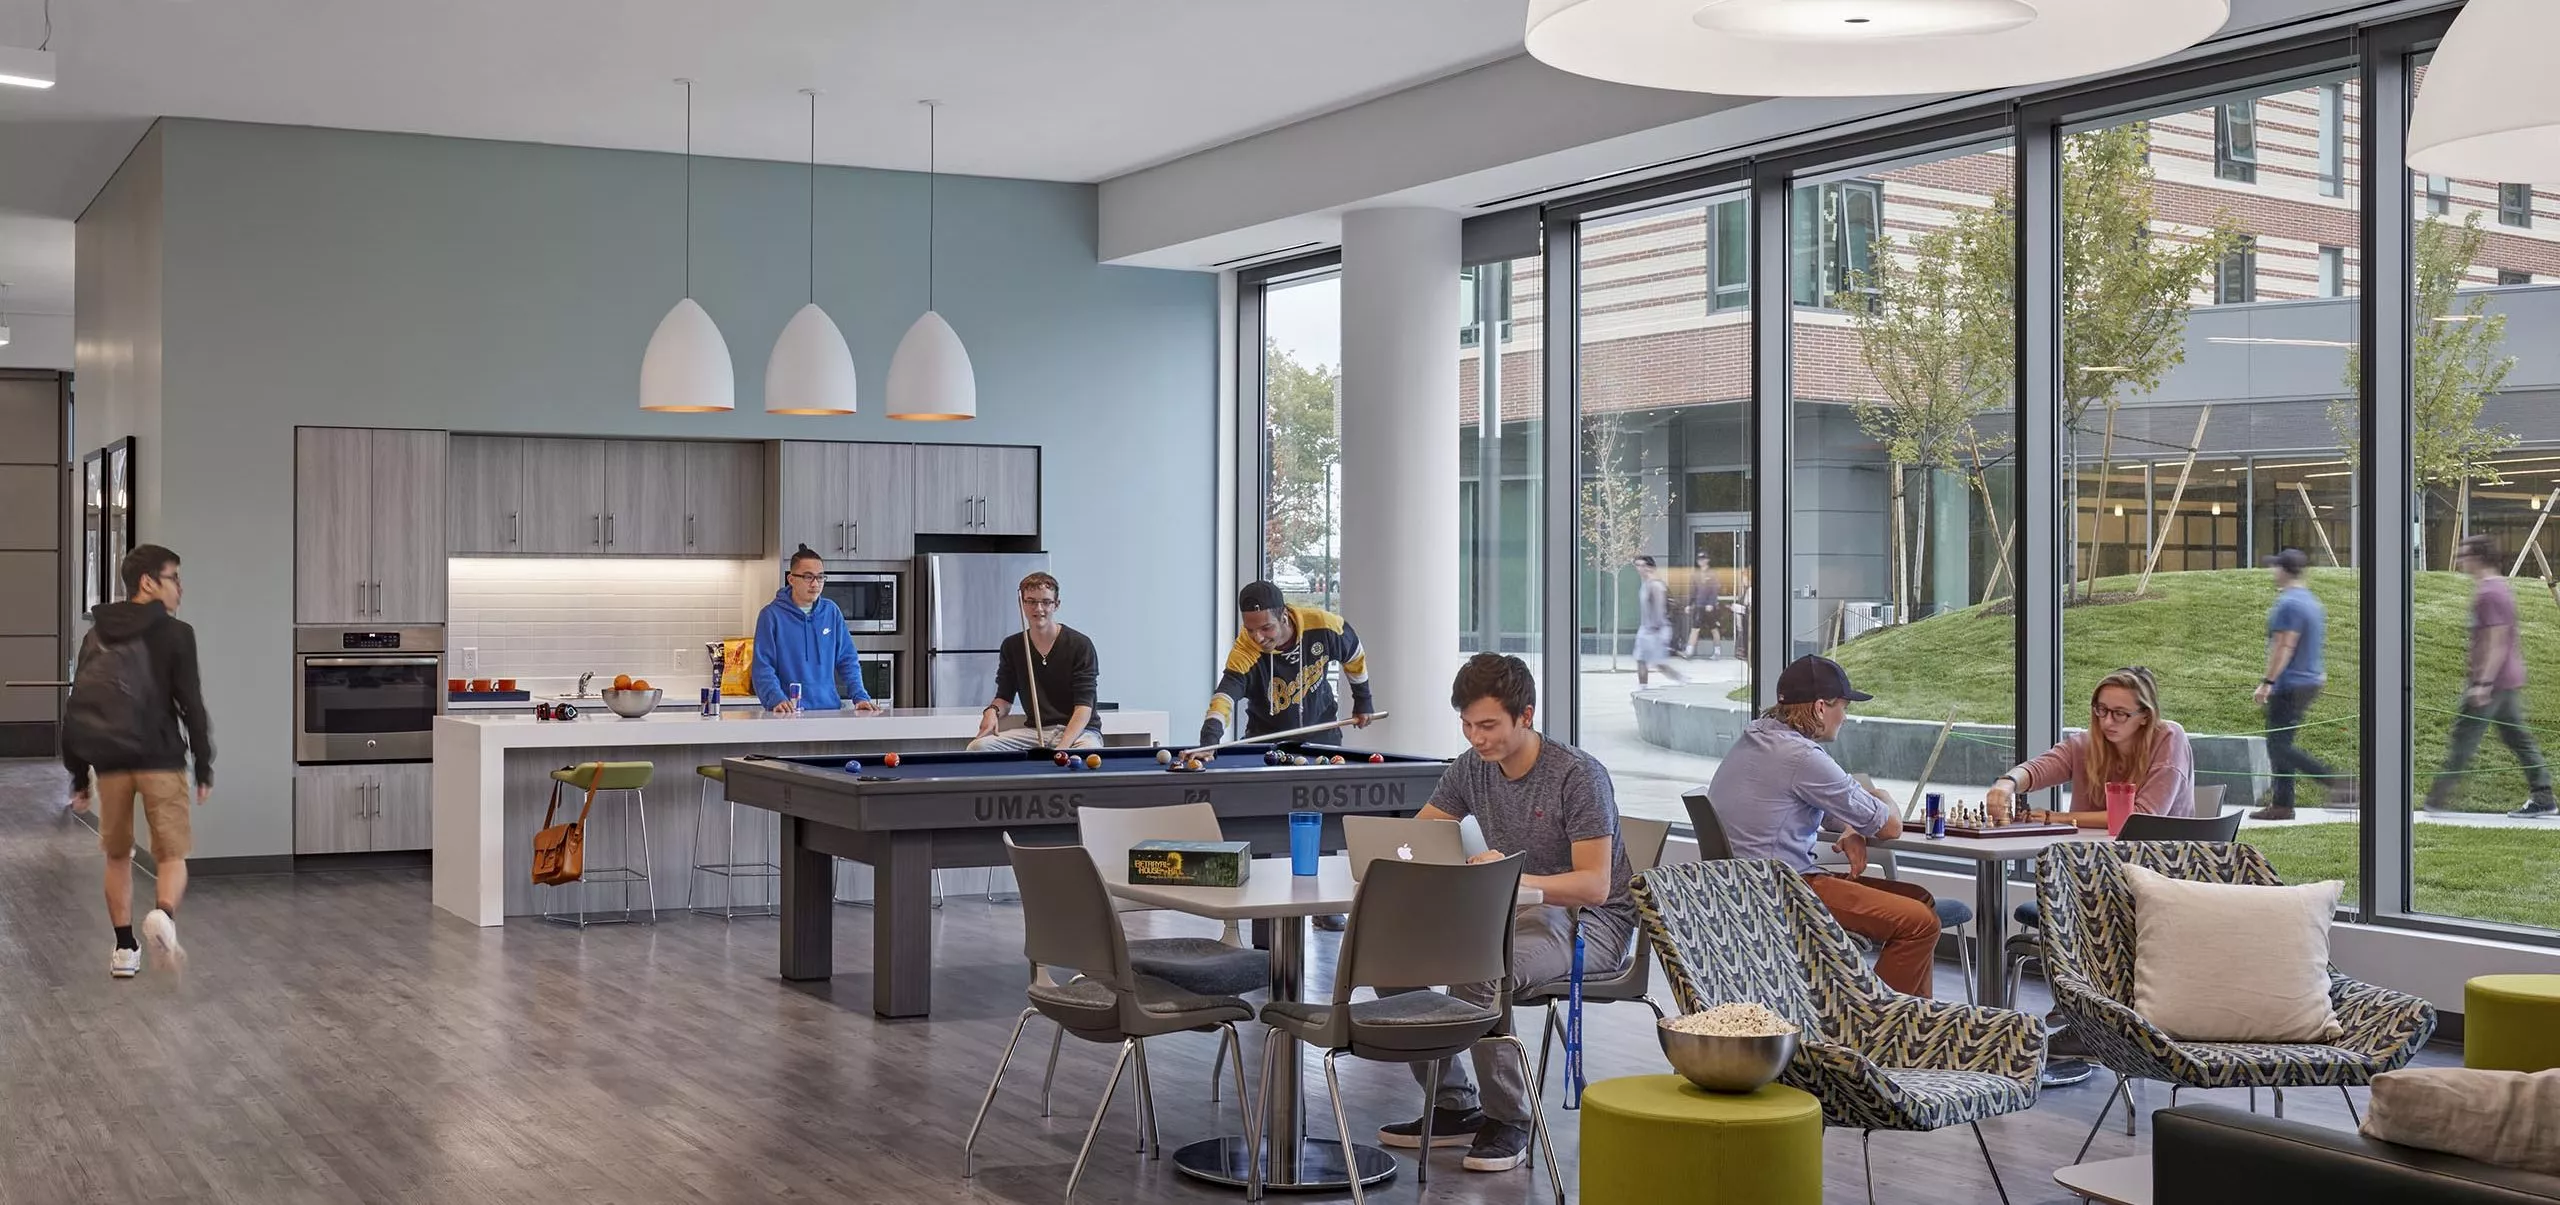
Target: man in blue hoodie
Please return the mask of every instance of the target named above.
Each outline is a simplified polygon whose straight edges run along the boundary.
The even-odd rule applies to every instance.
[[[848,693],[856,714],[876,714],[883,710],[868,694],[861,677],[858,651],[837,605],[821,596],[824,582],[823,559],[804,545],[797,549],[788,562],[785,583],[759,615],[754,634],[751,686],[765,708],[776,714],[789,715],[804,710],[836,710],[843,707]],[[795,703],[788,688],[796,682],[802,689],[802,698]]]

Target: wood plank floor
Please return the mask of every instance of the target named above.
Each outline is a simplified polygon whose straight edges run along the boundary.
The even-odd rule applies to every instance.
[[[431,910],[423,871],[199,878],[180,917],[191,969],[111,981],[94,835],[60,807],[64,779],[48,762],[0,762],[0,1203],[141,1202],[438,1202],[1055,1201],[1108,1064],[1104,1048],[1069,1042],[1053,1119],[1037,1115],[1037,1050],[1007,1078],[972,1182],[958,1178],[959,1142],[1022,998],[1018,910],[955,897],[937,919],[936,1017],[891,1025],[871,1018],[867,974],[803,989],[774,977],[774,922],[669,916],[658,926],[571,931],[526,922],[483,931]],[[2014,1202],[2066,1202],[2049,1173],[2070,1159],[2103,1093],[2103,1076],[1984,1127]],[[1873,1143],[1878,1202],[1996,1201],[1969,1134],[1880,1134]],[[1134,1155],[1126,1087],[1079,1195],[1089,1202],[1239,1201]],[[1211,1040],[1180,1037],[1151,1047],[1167,1148],[1222,1129],[1205,1096]],[[1590,1012],[1592,1077],[1664,1071],[1641,1008]],[[1542,1200],[1544,1173],[1469,1174],[1450,1150],[1436,1156],[1429,1201],[1490,1204]],[[1353,1125],[1365,1131],[1415,1112],[1419,1093],[1403,1069],[1345,1062]],[[1862,1201],[1857,1135],[1833,1131],[1825,1149],[1830,1200]],[[847,912],[838,928],[839,967],[868,966],[867,914]],[[2296,1093],[2296,1118],[2346,1125],[2336,1093]],[[1146,933],[1214,931],[1203,921],[1147,914],[1134,921]],[[2150,1140],[2125,1138],[2119,1117],[2090,1157],[2138,1153]],[[1571,1186],[1575,1115],[1550,1112]],[[1420,1201],[1409,1168],[1372,1200]],[[1332,937],[1319,934],[1317,964],[1330,963]]]

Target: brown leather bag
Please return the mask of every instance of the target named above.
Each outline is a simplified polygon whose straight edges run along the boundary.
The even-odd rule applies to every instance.
[[[555,780],[542,828],[536,834],[533,842],[532,881],[539,885],[561,885],[579,881],[583,872],[583,828],[592,805],[596,783],[601,777],[602,767],[599,763],[586,787],[584,803],[577,821],[554,825],[561,784]]]

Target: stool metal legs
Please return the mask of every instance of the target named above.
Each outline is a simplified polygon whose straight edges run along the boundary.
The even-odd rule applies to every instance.
[[[644,789],[598,793],[622,797],[601,805],[587,828],[585,848],[588,855],[601,854],[603,843],[594,839],[604,808],[618,802],[623,812],[623,823],[615,827],[619,864],[598,866],[590,857],[578,882],[537,888],[541,920],[584,928],[591,924],[653,922],[657,911]],[[618,883],[622,894],[619,915],[581,908],[575,911],[555,912],[548,905],[565,894],[578,903],[585,904],[589,887]],[[633,907],[633,885],[643,888],[646,909]],[[631,842],[635,827],[638,835],[638,857],[633,860]]]
[[[691,867],[686,886],[686,909],[693,913],[727,920],[743,916],[778,916],[778,817],[756,812],[749,817],[750,832],[761,834],[761,858],[743,861],[739,855],[737,805],[724,799],[714,800],[711,793],[721,785],[715,780],[704,778],[704,797],[698,806],[693,846],[697,860]],[[725,841],[717,862],[702,860],[715,801],[725,812]],[[738,900],[738,879],[767,879],[764,902],[741,904]],[[695,904],[695,894],[707,875],[719,882],[718,903]]]

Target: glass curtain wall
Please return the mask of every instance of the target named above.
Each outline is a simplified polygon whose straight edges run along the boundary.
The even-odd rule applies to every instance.
[[[1543,264],[1536,256],[1466,267],[1459,281],[1462,322],[1456,348],[1459,364],[1459,414],[1461,611],[1457,633],[1461,652],[1495,651],[1519,655],[1536,671],[1544,644],[1540,588],[1544,562],[1537,529],[1544,498],[1542,472],[1545,407],[1543,392]]]
[[[1264,528],[1260,572],[1281,588],[1289,601],[1339,611],[1340,457],[1337,405],[1340,380],[1340,274],[1332,272],[1272,284],[1263,291],[1265,343],[1262,357],[1265,441]]]
[[[1734,195],[1688,200],[1582,222],[1578,247],[1580,490],[1575,500],[1581,621],[1577,742],[1611,769],[1619,806],[1626,814],[1686,821],[1680,794],[1708,780],[1749,712],[1749,672],[1742,654],[1752,603],[1751,336],[1748,199]]]

